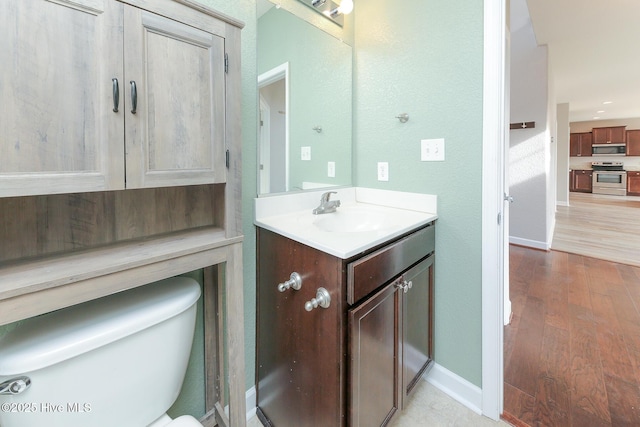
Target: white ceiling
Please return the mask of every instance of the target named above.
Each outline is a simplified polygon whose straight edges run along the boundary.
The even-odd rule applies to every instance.
[[[570,103],[570,121],[590,121],[598,117],[603,120],[621,118],[640,117],[640,0],[526,0],[538,45],[548,45],[551,70],[557,96],[557,103]],[[612,101],[607,105],[602,104],[606,101]]]

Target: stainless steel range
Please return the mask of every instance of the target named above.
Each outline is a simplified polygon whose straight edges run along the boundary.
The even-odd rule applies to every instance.
[[[626,195],[626,173],[623,162],[605,161],[599,162],[592,162],[593,175],[592,188],[592,193],[597,194],[622,195],[622,196]]]

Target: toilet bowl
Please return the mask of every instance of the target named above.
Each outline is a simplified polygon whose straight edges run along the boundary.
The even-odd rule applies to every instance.
[[[115,427],[202,427],[192,416],[182,416],[172,420],[166,414],[179,395],[189,359],[195,326],[196,304],[201,292],[199,284],[191,278],[175,277],[26,320],[0,339],[0,390],[4,390],[0,395],[0,427]]]

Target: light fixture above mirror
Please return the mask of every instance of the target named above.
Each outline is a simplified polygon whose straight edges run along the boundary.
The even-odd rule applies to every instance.
[[[353,9],[353,0],[343,0],[338,4],[331,0],[298,0],[342,27],[344,24],[344,15],[349,14]]]

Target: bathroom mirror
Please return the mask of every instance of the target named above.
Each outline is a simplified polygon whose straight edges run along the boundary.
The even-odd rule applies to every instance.
[[[258,118],[258,195],[348,185],[352,183],[352,47],[284,8],[264,0],[257,2],[257,67],[260,111]],[[309,9],[301,4],[302,9]],[[338,28],[334,23],[328,23]]]

